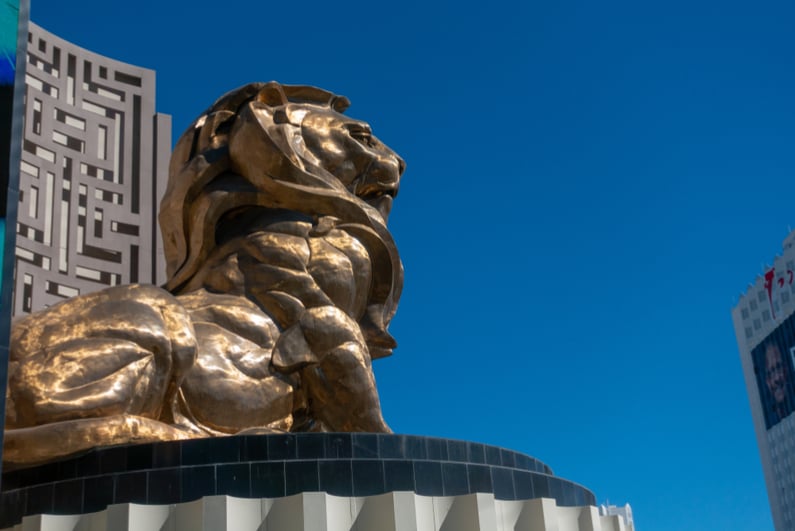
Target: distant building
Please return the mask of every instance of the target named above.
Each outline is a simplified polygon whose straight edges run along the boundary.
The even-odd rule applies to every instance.
[[[18,208],[13,313],[17,315],[38,310],[71,296],[121,284],[164,282],[164,262],[160,235],[156,221],[159,202],[165,188],[171,141],[171,118],[155,112],[155,72],[104,57],[74,45],[31,23],[28,36],[24,130]]]
[[[747,289],[732,312],[733,320],[756,434],[775,528],[779,531],[795,530],[795,417],[792,413],[795,409],[795,231],[784,240],[782,254],[774,259],[772,266],[766,268]]]
[[[604,504],[599,506],[599,514],[602,516],[618,516],[622,519],[627,531],[634,531],[634,524],[631,507],[628,503],[623,506],[609,505]]]

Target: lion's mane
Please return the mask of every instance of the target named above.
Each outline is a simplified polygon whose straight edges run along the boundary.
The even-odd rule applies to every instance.
[[[215,235],[219,222],[225,214],[247,208],[268,208],[288,210],[315,217],[330,216],[339,219],[338,226],[356,235],[367,247],[374,262],[380,262],[371,291],[371,301],[383,306],[383,319],[387,323],[394,314],[402,286],[403,271],[394,241],[376,210],[351,192],[331,173],[314,163],[306,156],[301,138],[301,112],[311,106],[322,106],[341,113],[350,105],[348,99],[312,86],[290,86],[272,82],[247,84],[222,96],[192,123],[178,141],[171,158],[168,184],[161,206],[159,216],[167,265],[166,289],[176,294],[191,280],[216,246]],[[267,105],[269,122],[252,128],[256,121],[249,106],[253,102]]]

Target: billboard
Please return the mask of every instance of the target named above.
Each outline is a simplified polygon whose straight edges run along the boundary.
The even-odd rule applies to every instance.
[[[751,354],[765,420],[765,425],[768,430],[795,411],[795,313],[785,320],[768,336],[752,350]]]

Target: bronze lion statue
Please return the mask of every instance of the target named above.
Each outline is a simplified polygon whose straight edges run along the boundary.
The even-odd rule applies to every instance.
[[[372,135],[369,124],[343,116],[349,100],[314,87],[282,85],[272,82],[248,84],[221,97],[186,130],[173,151],[167,190],[159,212],[169,279],[164,287],[130,285],[79,296],[14,322],[12,330],[4,457],[10,466],[26,466],[102,445],[269,431],[390,431],[383,419],[370,361],[390,354],[396,343],[387,331],[401,292],[403,272],[396,246],[385,225],[405,166],[401,158]]]

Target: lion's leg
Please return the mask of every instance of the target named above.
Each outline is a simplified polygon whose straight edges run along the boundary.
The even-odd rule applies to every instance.
[[[292,421],[293,389],[285,380],[269,371],[270,351],[214,323],[201,322],[194,325],[199,342],[198,358],[181,385],[182,406],[184,415],[198,427],[207,431],[231,434],[250,428],[280,427],[288,429]]]
[[[3,460],[5,464],[16,466],[25,466],[35,464],[70,455],[99,445],[107,445],[150,442],[191,438],[197,436],[151,419],[132,415],[114,415],[107,417],[72,420],[19,429],[7,429],[4,434]]]
[[[283,332],[274,350],[273,362],[275,367],[285,373],[296,371],[300,373],[303,393],[306,397],[309,416],[321,421],[329,431],[391,432],[383,420],[369,353],[358,325],[340,309],[333,306],[309,308],[302,316],[298,324]]]
[[[311,409],[317,418],[331,431],[391,432],[382,416],[379,399],[373,374],[369,365],[369,356],[361,344],[354,342],[348,342],[323,355],[319,364],[307,367],[301,373],[302,381],[306,387]]]

